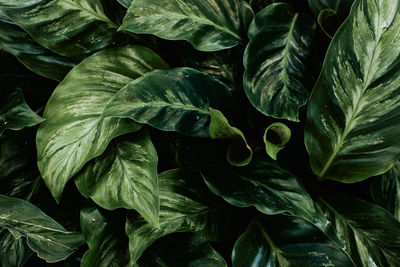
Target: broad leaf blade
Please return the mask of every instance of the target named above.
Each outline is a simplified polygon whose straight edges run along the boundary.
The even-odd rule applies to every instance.
[[[156,70],[128,84],[112,98],[105,110],[105,116],[124,118],[130,118],[140,123],[148,124],[158,129],[165,131],[176,131],[188,136],[203,137],[209,137],[210,107],[217,108],[227,114],[237,114],[234,104],[233,97],[227,86],[216,79],[193,69],[187,68],[176,68],[169,70]]]
[[[244,87],[247,95],[251,103],[260,111],[266,115],[295,121],[299,121],[298,114],[298,109],[306,103],[314,78],[308,63],[312,49],[315,28],[315,24],[312,18],[305,14],[296,13],[291,6],[285,3],[276,3],[268,6],[256,15],[249,29],[248,34],[250,42],[246,48],[244,56],[244,65],[246,69],[243,80]]]
[[[357,266],[398,266],[400,263],[400,223],[395,220],[393,216],[383,209],[368,202],[349,197],[342,195],[332,195],[334,196],[325,197],[318,202],[328,219],[328,223],[324,231],[337,237],[341,242],[342,247],[346,249]]]
[[[163,68],[167,67],[163,60],[156,54],[147,48],[139,46],[127,46],[127,47],[107,49],[93,55],[84,60],[71,71],[56,89],[48,102],[43,116],[48,120],[39,127],[37,136],[38,166],[46,183],[56,200],[59,200],[66,182],[74,175],[90,160],[101,154],[114,137],[130,132],[136,131],[142,127],[129,120],[114,118],[108,118],[104,115],[103,111],[109,101],[121,88],[134,79],[156,68]]]
[[[117,267],[122,266],[128,266],[129,262],[128,239],[124,233],[123,228],[120,228],[118,223],[114,221],[112,217],[108,216],[98,209],[93,207],[82,209],[80,217],[82,230],[89,247],[89,250],[83,255],[81,266],[86,267],[90,267],[94,266],[105,267],[113,266]]]
[[[156,240],[162,237],[175,232],[203,232],[209,234],[214,237],[219,228],[219,223],[228,216],[226,206],[224,210],[220,202],[216,201],[198,176],[187,172],[182,172],[178,170],[171,170],[159,174],[160,200],[161,205],[160,212],[160,223],[158,228],[148,223],[141,218],[135,218],[129,217],[126,224],[126,232],[130,239],[129,247],[131,259],[131,263],[134,264],[145,250],[148,247]]]
[[[89,54],[106,47],[111,43],[116,32],[118,26],[105,15],[101,1],[93,0],[39,0],[35,1],[27,0],[0,0],[0,9],[22,28],[37,42],[52,51],[64,56],[79,57],[84,54]]]
[[[196,49],[203,51],[215,51],[232,47],[244,40],[247,28],[253,16],[253,13],[249,5],[243,0],[205,0],[201,1],[191,0],[182,1],[178,0],[135,0],[131,5],[125,17],[120,29],[137,33],[153,34],[159,37],[170,40],[186,40],[192,44]]]
[[[400,162],[397,162],[389,171],[379,176],[372,179],[371,186],[371,194],[375,202],[380,206],[384,208],[392,214],[400,222]]]
[[[89,197],[101,207],[111,210],[119,208],[134,209],[140,213],[147,221],[155,225],[158,225],[159,207],[158,185],[157,164],[157,153],[146,130],[142,131],[122,139],[118,139],[111,143],[106,152],[88,163],[75,179],[76,184],[79,190],[84,196]]]
[[[126,8],[129,8],[130,4],[131,6],[132,0],[117,0],[120,4]]]
[[[42,212],[40,209],[28,202],[15,198],[7,197],[0,194],[0,226],[12,232],[15,238],[20,238],[24,235],[27,239],[27,243],[31,249],[35,251],[39,257],[43,258],[48,262],[54,262],[63,260],[75,251],[84,241],[81,233],[67,231],[62,226]]]
[[[400,116],[400,83],[398,63],[400,51],[400,6],[398,1],[370,0],[372,1],[356,1],[348,18],[336,34],[327,52],[323,68],[312,94],[309,102],[305,134],[305,143],[310,156],[310,161],[313,172],[322,179],[336,180],[348,183],[360,181],[372,176],[380,174],[390,169],[400,156],[400,130],[398,123]]]
[[[343,251],[319,229],[307,221],[296,217],[279,215],[268,217],[265,216],[252,222],[246,231],[239,238],[236,243],[232,253],[233,267],[250,266],[318,266],[354,266],[348,255]]]
[[[18,267],[23,266],[27,259],[31,256],[33,252],[27,246],[22,239],[17,239],[7,230],[3,228],[0,232],[0,262],[1,266],[6,267]]]

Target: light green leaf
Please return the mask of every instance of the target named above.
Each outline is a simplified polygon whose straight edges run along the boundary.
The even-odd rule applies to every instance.
[[[217,108],[227,114],[234,114],[236,110],[231,93],[225,84],[212,77],[190,68],[176,68],[169,70],[156,70],[128,84],[112,98],[105,110],[105,116],[125,118],[130,118],[140,123],[148,124],[158,129],[165,131],[176,131],[188,136],[203,137],[209,137],[209,132],[210,114],[209,107]]]
[[[80,57],[84,54],[89,54],[106,47],[112,42],[118,26],[108,18],[105,14],[101,1],[93,0],[0,0],[0,9],[22,28],[37,42],[50,50],[63,56]]]
[[[372,176],[384,173],[391,168],[400,157],[400,129],[398,125],[400,117],[400,78],[398,64],[400,57],[400,6],[398,1],[370,0],[372,1],[356,1],[347,20],[340,28],[333,39],[326,55],[322,71],[313,91],[309,102],[305,134],[305,143],[310,157],[310,161],[313,172],[321,179],[329,179],[349,183],[360,181]]]
[[[95,266],[102,267],[119,267],[128,266],[129,262],[128,239],[124,233],[123,228],[110,216],[108,216],[98,209],[93,207],[82,209],[80,216],[81,226],[86,241],[90,249],[83,256],[81,264],[82,267],[91,267]]]
[[[299,121],[298,114],[298,109],[306,103],[315,78],[311,71],[310,64],[313,40],[316,27],[313,18],[301,13],[296,13],[290,5],[285,3],[276,3],[268,6],[258,13],[251,24],[248,33],[250,42],[246,48],[243,61],[246,69],[243,80],[245,91],[251,103],[260,111],[266,115],[278,118],[282,118],[294,121]]]
[[[40,46],[22,29],[13,22],[0,10],[0,45],[3,49],[16,57],[27,67],[34,72],[45,77],[46,77],[60,81],[73,66],[75,65],[73,61],[67,58],[58,55]]]
[[[319,229],[307,221],[297,217],[277,215],[278,216],[264,216],[253,221],[244,233],[240,236],[235,245],[232,254],[233,267],[252,266],[280,266],[285,267],[294,266],[339,266],[337,267],[355,266],[347,254],[343,251]]]
[[[371,186],[371,194],[375,202],[380,206],[384,208],[392,214],[400,222],[400,162],[397,162],[390,170],[383,174],[372,179]]]
[[[68,231],[55,221],[42,212],[39,208],[23,200],[0,195],[0,227],[7,229],[13,234],[15,238],[19,239],[23,236],[27,238],[27,243],[30,248],[36,252],[39,257],[44,259],[48,262],[54,262],[64,260],[78,248],[84,241],[81,233],[73,232]]]
[[[327,233],[334,236],[341,241],[341,245],[349,254],[357,266],[366,266],[370,267],[381,266],[399,266],[400,262],[400,223],[389,213],[383,209],[368,202],[343,195],[333,195],[322,198],[318,202],[328,220],[328,222],[323,230]]]
[[[245,36],[247,28],[253,17],[253,13],[249,5],[243,0],[204,0],[200,1],[192,0],[134,0],[129,9],[119,30],[130,31],[136,33],[153,34],[161,38],[172,40],[186,40],[192,44],[196,49],[203,51],[215,51],[230,48],[245,40]]]
[[[272,159],[276,160],[277,158],[277,154],[278,154],[280,150],[282,150],[289,141],[291,137],[291,132],[290,130],[285,124],[277,122],[278,123],[273,123],[269,126],[268,127],[265,132],[263,138],[265,144],[265,148],[267,153]]]
[[[216,235],[215,231],[219,229],[218,223],[227,218],[227,208],[213,198],[213,195],[208,191],[201,178],[191,173],[184,172],[177,170],[171,170],[159,174],[160,201],[161,205],[160,212],[159,228],[154,226],[143,219],[138,217],[133,218],[129,217],[126,224],[126,233],[129,237],[129,247],[131,260],[131,264],[135,263],[145,250],[148,247],[156,240],[171,233],[180,232],[204,232],[212,237]]]
[[[222,113],[218,110],[210,108],[210,112],[211,118],[209,129],[210,137],[213,139],[232,139],[232,144],[228,147],[227,154],[227,161],[231,164],[235,166],[245,166],[251,161],[253,154],[251,147],[247,143],[246,139],[243,133],[237,128],[230,125],[228,121]]]
[[[147,221],[155,225],[158,225],[159,207],[158,185],[157,164],[157,153],[146,130],[137,133],[130,135],[125,138],[116,140],[109,145],[107,152],[89,162],[77,176],[75,180],[77,186],[79,190],[85,197],[89,197],[101,207],[111,210],[119,208],[134,209],[140,213]]]
[[[310,8],[315,16],[315,18],[319,16],[321,11],[325,9],[330,9],[335,11],[338,13],[348,13],[354,1],[355,0],[308,0]]]
[[[102,154],[110,140],[120,135],[139,130],[141,126],[136,124],[129,120],[107,117],[103,111],[109,101],[121,88],[134,79],[156,68],[163,68],[167,67],[166,63],[156,54],[147,48],[139,46],[127,46],[127,47],[107,49],[88,57],[74,68],[66,77],[55,90],[48,102],[43,116],[48,120],[40,126],[37,136],[38,165],[46,184],[57,201],[59,201],[64,187],[68,180],[74,175],[90,160]]]
[[[5,228],[0,231],[0,263],[2,267],[19,267],[23,266],[27,259],[32,255],[33,251],[29,249],[22,239],[18,239],[13,236],[11,232],[7,231]]]
[[[19,88],[16,89],[7,87],[0,90],[0,137],[6,129],[16,130],[20,130],[26,127],[33,126],[39,124],[45,120],[39,116],[33,111],[29,107],[26,103],[21,89]]]
[[[120,4],[126,8],[129,8],[130,4],[131,6],[132,0],[117,0]]]

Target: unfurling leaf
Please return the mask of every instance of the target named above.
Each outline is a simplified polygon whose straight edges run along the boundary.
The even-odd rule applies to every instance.
[[[279,123],[274,123],[269,126],[268,127],[265,131],[263,139],[265,144],[265,148],[267,153],[271,158],[275,160],[277,159],[277,155],[285,146],[289,141],[291,137],[291,131],[285,124],[277,122]]]

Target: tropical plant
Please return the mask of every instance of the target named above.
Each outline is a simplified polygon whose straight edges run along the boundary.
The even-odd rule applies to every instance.
[[[62,266],[347,266],[400,266],[400,0],[312,0],[306,1],[214,0],[0,0],[1,91],[0,112],[0,266],[40,266],[56,262]]]

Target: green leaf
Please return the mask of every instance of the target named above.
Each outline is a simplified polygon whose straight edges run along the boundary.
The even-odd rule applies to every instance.
[[[107,49],[88,57],[74,68],[58,86],[49,100],[43,115],[47,120],[41,126],[38,131],[37,137],[38,165],[46,184],[57,201],[59,201],[64,187],[68,180],[74,175],[90,160],[100,155],[112,139],[123,134],[139,130],[141,126],[136,124],[129,120],[124,120],[117,118],[108,118],[103,111],[109,101],[121,88],[134,79],[156,68],[163,68],[167,67],[166,63],[156,54],[147,48],[139,46],[127,46],[127,47]]]
[[[309,102],[305,134],[305,143],[310,157],[310,161],[313,172],[321,179],[329,179],[349,183],[360,181],[372,176],[384,173],[391,168],[400,157],[400,130],[398,123],[400,116],[400,80],[398,64],[400,49],[400,16],[398,1],[370,0],[372,1],[356,1],[347,20],[340,28],[333,39],[326,55],[322,71],[313,91]]]
[[[342,267],[349,266],[355,266],[347,254],[343,251],[319,229],[307,221],[297,217],[277,215],[278,216],[264,216],[252,222],[244,233],[240,236],[235,245],[232,254],[233,267],[246,266],[280,266],[284,267],[293,266],[338,266]]]
[[[21,88],[8,88],[7,87],[0,90],[0,137],[6,129],[16,130],[20,130],[26,127],[33,126],[39,124],[45,120],[39,116],[33,111],[29,107],[26,103]]]
[[[232,95],[226,85],[212,77],[190,68],[176,68],[168,70],[156,70],[128,84],[115,95],[105,109],[105,116],[125,118],[130,118],[140,123],[148,124],[158,129],[165,131],[176,131],[188,136],[203,137],[209,137],[209,132],[210,114],[209,107],[217,108],[226,114],[232,114],[236,112]]]
[[[228,217],[226,208],[213,198],[213,196],[207,189],[200,177],[195,176],[191,173],[185,172],[178,170],[171,170],[159,174],[160,201],[161,205],[160,210],[159,227],[156,227],[139,217],[128,217],[126,225],[126,233],[130,239],[129,244],[131,263],[134,264],[146,249],[156,240],[171,233],[180,232],[203,232],[213,237],[219,229],[219,223]]]
[[[126,8],[129,8],[130,4],[131,6],[132,0],[117,0],[120,4]]]
[[[306,14],[296,13],[291,6],[285,3],[276,3],[268,6],[258,13],[251,24],[248,33],[250,42],[246,48],[243,61],[246,69],[244,75],[243,82],[246,93],[251,103],[260,111],[266,115],[278,118],[282,118],[294,121],[299,121],[298,114],[298,109],[307,102],[308,96],[314,80],[313,74],[310,71],[309,63],[312,50],[315,28],[314,20]]]
[[[243,133],[237,128],[230,125],[228,121],[222,113],[218,110],[210,108],[210,112],[211,118],[209,129],[210,137],[213,139],[232,139],[232,144],[228,147],[227,154],[227,160],[231,165],[238,166],[245,166],[251,161],[253,154],[251,147],[247,143],[246,139]]]
[[[308,0],[310,8],[315,16],[315,18],[319,16],[321,11],[325,9],[330,9],[335,11],[338,13],[348,13],[354,1],[355,0]]]
[[[372,179],[371,184],[371,194],[375,202],[380,206],[384,208],[392,214],[400,222],[400,162],[397,162],[389,171],[379,176]]]
[[[191,0],[134,0],[130,7],[119,30],[130,31],[136,33],[153,34],[161,38],[172,40],[186,40],[192,44],[196,49],[203,51],[215,51],[233,47],[239,43],[244,41],[247,28],[253,17],[253,13],[249,5],[244,0],[205,0],[201,1]]]
[[[224,259],[209,243],[203,235],[195,233],[179,233],[170,235],[156,241],[142,256],[138,262],[139,267],[156,267],[179,266],[183,266],[194,267],[198,266],[207,267],[227,267],[227,264]]]
[[[16,57],[27,67],[34,72],[45,77],[46,77],[60,81],[73,66],[75,65],[73,61],[67,58],[55,54],[39,45],[22,29],[13,22],[0,11],[0,45],[3,49]]]
[[[278,154],[280,150],[282,150],[289,141],[291,137],[291,132],[290,130],[285,124],[277,122],[278,123],[273,123],[269,126],[267,128],[264,134],[263,139],[265,144],[265,148],[267,153],[272,159],[276,160],[277,158],[277,154]]]
[[[1,266],[6,267],[18,267],[23,266],[26,261],[33,253],[25,244],[22,239],[18,239],[13,236],[11,232],[7,231],[5,228],[0,231],[0,262]]]
[[[48,262],[54,262],[64,260],[78,248],[84,241],[81,233],[73,232],[68,231],[55,221],[42,212],[39,208],[23,200],[0,195],[0,227],[4,228],[10,231],[15,238],[19,239],[23,236],[27,238],[27,243],[30,248],[36,252],[39,257],[44,259]]]
[[[128,266],[129,262],[128,239],[124,233],[123,229],[116,222],[112,220],[111,216],[108,216],[98,209],[93,207],[82,209],[80,216],[82,230],[89,248],[83,256],[81,264],[82,267],[90,267],[94,266],[103,267],[108,267],[110,266],[115,267]]]
[[[118,26],[105,15],[101,1],[92,0],[0,0],[0,9],[22,28],[38,43],[50,50],[63,56],[80,57],[85,54],[90,54],[107,46],[112,42]]]
[[[332,195],[334,196],[325,197],[318,202],[328,219],[328,223],[324,231],[335,236],[342,242],[342,246],[350,255],[357,266],[400,266],[400,223],[389,213],[383,209],[368,202],[343,195]]]
[[[147,221],[155,225],[158,225],[159,207],[158,185],[157,164],[157,153],[152,143],[148,133],[141,131],[122,139],[118,139],[109,146],[106,153],[89,162],[77,176],[75,180],[77,186],[79,190],[85,197],[89,197],[101,207],[111,210],[119,208],[134,209],[140,213]]]

